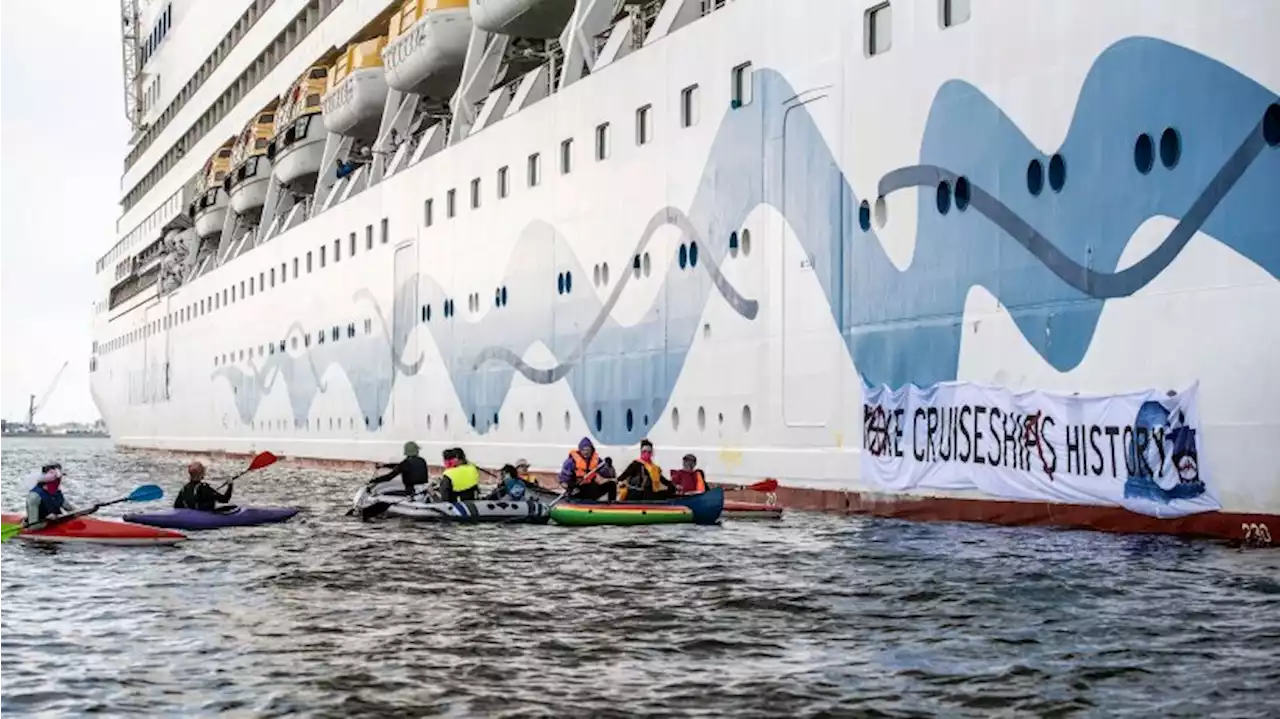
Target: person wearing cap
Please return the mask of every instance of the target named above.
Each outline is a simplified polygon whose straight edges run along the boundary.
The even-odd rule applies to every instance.
[[[35,485],[27,497],[25,526],[39,529],[47,519],[76,511],[76,508],[67,502],[60,489],[60,483],[63,475],[60,463],[44,465]]]
[[[179,492],[173,505],[175,509],[188,509],[209,512],[215,511],[219,503],[230,503],[234,483],[228,483],[225,492],[220,492],[205,482],[205,467],[200,461],[194,461],[188,465],[188,481]]]
[[[706,491],[705,475],[702,470],[697,468],[697,457],[692,454],[685,454],[682,460],[682,468],[671,472],[671,480],[679,493],[687,495],[700,494]]]
[[[425,460],[419,456],[419,446],[413,441],[406,441],[403,447],[404,459],[397,463],[378,465],[382,468],[393,470],[388,473],[375,478],[373,482],[378,482],[391,480],[397,477],[401,477],[404,483],[406,495],[412,496],[415,492],[414,486],[429,486],[428,471],[428,466]]]

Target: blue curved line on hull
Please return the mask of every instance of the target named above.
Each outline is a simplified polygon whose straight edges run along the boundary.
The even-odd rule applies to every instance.
[[[867,384],[924,385],[956,378],[965,298],[973,286],[985,287],[1007,308],[1027,342],[1057,370],[1070,370],[1084,358],[1106,299],[1132,295],[1164,270],[1197,231],[1206,231],[1277,278],[1280,272],[1280,151],[1263,137],[1260,121],[1277,99],[1274,93],[1219,62],[1160,40],[1133,37],[1102,52],[1085,80],[1069,132],[1058,151],[1068,162],[1062,190],[1029,194],[1025,174],[1031,159],[1050,160],[978,89],[957,80],[941,86],[928,117],[919,165],[889,173],[877,189],[881,194],[963,175],[973,188],[970,208],[939,213],[934,192],[918,193],[916,246],[908,268],[898,271],[875,234],[857,226],[859,202],[805,105],[795,105],[796,92],[776,71],[758,70],[754,77],[754,104],[725,113],[682,230],[684,244],[697,239],[705,261],[726,262],[728,238],[761,203],[778,209],[809,256],[850,356]],[[715,275],[669,266],[657,301],[635,326],[621,327],[608,316],[616,294],[603,304],[592,291],[559,295],[548,278],[568,269],[583,282],[589,277],[555,227],[534,220],[521,233],[504,278],[514,300],[477,322],[433,320],[425,324],[444,359],[465,413],[479,432],[491,429],[518,369],[534,382],[566,380],[592,431],[597,410],[604,420],[596,438],[608,444],[634,443],[665,409],[716,283]],[[409,330],[402,321],[390,346],[384,339],[379,350],[327,351],[349,376],[387,372],[376,397],[356,393],[362,409],[383,411]],[[1135,170],[1132,145],[1140,132],[1157,138],[1166,127],[1176,128],[1182,140],[1181,157],[1171,170],[1159,163],[1146,175]],[[1119,259],[1138,226],[1155,215],[1182,218],[1167,240],[1146,258],[1119,272]],[[414,278],[395,290],[395,317],[414,317],[420,301],[439,309],[446,296],[435,280]],[[547,346],[568,371],[534,370],[514,360],[536,342]],[[632,409],[632,428],[621,418]]]

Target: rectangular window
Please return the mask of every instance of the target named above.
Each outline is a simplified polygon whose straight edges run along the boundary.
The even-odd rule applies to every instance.
[[[428,199],[424,201],[423,208],[423,220],[424,226],[429,227],[433,225],[433,199]]]
[[[448,218],[452,218],[456,216],[456,189],[451,189],[447,191],[446,200],[446,215]]]
[[[327,247],[324,245],[319,246],[319,267],[323,269],[326,265]]]
[[[681,127],[686,128],[696,125],[699,119],[698,110],[699,86],[695,84],[684,89],[681,93]]]
[[[243,300],[245,297],[245,281],[241,280],[239,290],[239,299]],[[237,299],[234,294],[234,286],[233,289],[233,294],[232,298],[233,302]]]
[[[651,140],[651,128],[652,106],[648,105],[639,108],[636,112],[636,145],[646,145]]]
[[[259,291],[266,291],[266,272],[260,272],[258,285]]]
[[[389,225],[388,218],[381,218],[380,232],[381,238],[381,243],[385,244],[389,242]]]
[[[503,166],[497,171],[498,198],[506,198],[509,194],[509,167]]]
[[[572,158],[573,140],[571,138],[562,141],[560,147],[560,170],[561,174],[569,174],[572,170]]]
[[[356,253],[357,249],[357,238],[356,233],[352,232],[349,236],[349,244],[348,255],[353,257]]]
[[[254,278],[251,277],[249,280],[249,295],[254,297],[255,293],[255,285]]]
[[[299,260],[296,256],[293,260],[292,274],[295,279],[299,276]]]
[[[609,123],[602,123],[596,127],[595,134],[595,156],[597,161],[602,161],[608,158],[610,153],[609,138]]]
[[[306,269],[307,273],[311,273],[313,268],[312,256],[312,252],[308,251],[306,254]]]
[[[528,156],[527,164],[527,183],[529,187],[539,186],[541,177],[540,168],[540,154],[535,153]]]
[[[276,284],[276,271],[274,267],[269,270],[270,287],[274,288]]]
[[[285,283],[287,276],[287,267],[285,263],[282,263],[280,270],[280,278],[281,284]]]
[[[333,242],[333,261],[336,263],[340,261],[341,257],[341,240],[336,238]]]
[[[971,0],[939,0],[940,24],[941,28],[949,28],[965,22],[969,20],[971,11]]]
[[[470,205],[472,209],[476,209],[480,207],[480,195],[481,193],[480,178],[473,178],[470,183]]]
[[[731,88],[732,92],[731,105],[736,108],[750,104],[752,100],[753,70],[752,64],[748,62],[737,66],[731,72]]]
[[[885,2],[867,10],[864,16],[864,52],[867,57],[881,54],[891,49],[892,39],[892,11],[890,3]]]
[[[366,225],[366,250],[372,250],[374,241],[373,238],[373,227],[370,223],[370,225]]]

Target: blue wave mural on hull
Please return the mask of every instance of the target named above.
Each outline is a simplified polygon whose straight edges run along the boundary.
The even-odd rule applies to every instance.
[[[889,172],[864,200],[855,194],[800,96],[779,73],[761,69],[754,74],[754,103],[724,114],[688,212],[669,207],[658,210],[634,249],[617,264],[626,269],[605,301],[571,286],[590,277],[557,229],[539,220],[522,230],[490,312],[478,323],[443,317],[444,289],[430,277],[409,277],[395,291],[392,332],[311,348],[300,356],[278,354],[267,362],[288,383],[295,417],[305,418],[325,367],[336,363],[351,379],[365,416],[381,417],[397,374],[416,375],[423,359],[404,366],[402,356],[413,325],[432,334],[468,419],[481,433],[492,428],[517,372],[536,384],[565,380],[598,440],[611,444],[633,443],[646,432],[667,404],[712,292],[718,292],[742,317],[755,318],[757,301],[738,294],[719,271],[730,256],[729,237],[761,203],[783,214],[810,259],[850,356],[867,384],[927,384],[956,379],[963,307],[969,288],[983,286],[1002,302],[1031,346],[1057,370],[1069,370],[1083,360],[1106,300],[1134,294],[1166,268],[1198,230],[1209,233],[1277,278],[1280,270],[1280,103],[1275,93],[1217,61],[1160,40],[1131,37],[1099,55],[1085,82],[1063,145],[1048,153],[1034,146],[1008,117],[974,86],[955,80],[940,87],[928,118],[919,164]],[[631,280],[631,258],[642,254],[656,229],[676,225],[687,252],[696,241],[700,256],[669,265],[655,303],[637,324],[623,328],[608,314]],[[919,186],[916,247],[908,268],[897,270],[871,226],[873,198]],[[1168,237],[1144,259],[1120,271],[1118,261],[1135,229],[1155,215],[1180,219]],[[269,386],[265,373],[223,366],[214,373],[236,386],[238,412],[249,423]],[[535,342],[548,346],[559,361],[552,367],[534,368],[519,359]],[[412,321],[422,305],[433,309],[430,321]],[[1152,138],[1150,158],[1138,147],[1142,133]],[[852,136],[852,144],[876,140]]]

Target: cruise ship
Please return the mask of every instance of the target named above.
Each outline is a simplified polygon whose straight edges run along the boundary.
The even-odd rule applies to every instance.
[[[125,107],[134,130],[125,154],[116,242],[98,259],[91,370],[92,395],[119,446],[195,453],[264,451],[312,460],[393,461],[411,439],[430,457],[457,445],[486,467],[526,458],[536,470],[554,470],[584,436],[619,461],[649,437],[666,468],[692,453],[711,481],[737,486],[776,477],[780,504],[886,516],[1214,536],[1267,543],[1280,525],[1280,185],[1280,68],[1274,47],[1280,4],[1270,0],[238,0],[122,0]]]

